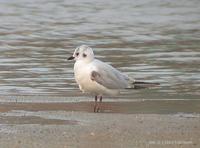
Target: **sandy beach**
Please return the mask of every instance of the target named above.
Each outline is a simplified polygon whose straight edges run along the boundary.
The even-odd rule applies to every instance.
[[[0,110],[0,148],[200,148],[200,44],[200,0],[194,0],[162,0],[120,0],[116,1],[100,0],[87,1],[81,0],[72,1],[66,0],[0,0]],[[102,111],[98,113],[93,113],[94,95],[83,94],[74,78],[74,61],[67,60],[78,46],[85,44],[93,49],[95,58],[107,63],[131,78],[131,85],[135,80],[141,82],[160,83],[159,87],[154,87],[147,89],[126,89],[116,96],[103,96]],[[99,84],[111,89],[118,88],[127,88],[127,86],[119,87],[124,82],[114,83],[122,78],[114,74],[117,78],[110,77],[110,71],[103,70],[101,65],[99,69],[87,61],[94,71],[107,73]],[[77,51],[79,56],[90,57]],[[88,75],[91,68],[86,68]],[[84,70],[79,74],[84,77]],[[94,72],[91,70],[91,79]],[[102,82],[109,84],[104,85]]]
[[[135,147],[139,148],[152,147],[152,148],[159,147],[175,148],[179,147],[184,148],[200,147],[200,116],[199,101],[156,101],[124,102],[104,102],[102,112],[100,113],[93,113],[93,101],[85,102],[56,103],[56,102],[47,103],[15,102],[0,102],[0,142],[1,148],[36,148],[40,147],[45,148],[74,148],[78,147],[87,148],[102,148],[100,147],[108,148],[113,147],[118,148],[131,148]],[[184,111],[180,106],[186,106],[187,104],[193,108],[188,107],[188,111]],[[170,108],[174,108],[175,109],[170,111]],[[175,108],[174,106],[179,106]]]

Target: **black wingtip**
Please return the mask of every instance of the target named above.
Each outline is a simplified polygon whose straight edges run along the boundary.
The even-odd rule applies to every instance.
[[[160,85],[160,83],[157,83],[147,82],[135,81],[134,83],[133,81],[134,89],[143,89],[152,87],[156,87]]]
[[[146,84],[149,85],[147,84],[152,85],[160,85],[160,83],[152,82],[146,82],[136,81],[132,83],[135,84]]]

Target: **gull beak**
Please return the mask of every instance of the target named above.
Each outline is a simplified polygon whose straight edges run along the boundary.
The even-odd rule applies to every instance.
[[[67,59],[68,60],[73,60],[75,57],[72,56]]]

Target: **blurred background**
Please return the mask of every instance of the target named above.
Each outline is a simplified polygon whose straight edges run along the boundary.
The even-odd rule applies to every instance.
[[[158,82],[162,84],[159,88],[144,90],[132,90],[124,93],[119,97],[123,99],[200,99],[200,0],[120,0],[116,1],[112,0],[95,0],[91,1],[83,0],[76,0],[72,1],[64,0],[0,0],[0,95],[33,95],[58,96],[71,97],[69,96],[83,97],[74,79],[73,72],[73,62],[67,60],[77,46],[84,44],[91,46],[93,48],[97,58],[111,64],[123,72],[136,79],[151,82]]]

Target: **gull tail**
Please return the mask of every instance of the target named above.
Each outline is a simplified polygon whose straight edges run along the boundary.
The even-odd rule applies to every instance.
[[[127,89],[143,89],[153,87],[158,87],[156,86],[160,85],[160,83],[156,83],[146,82],[136,81],[132,83],[132,87]]]

